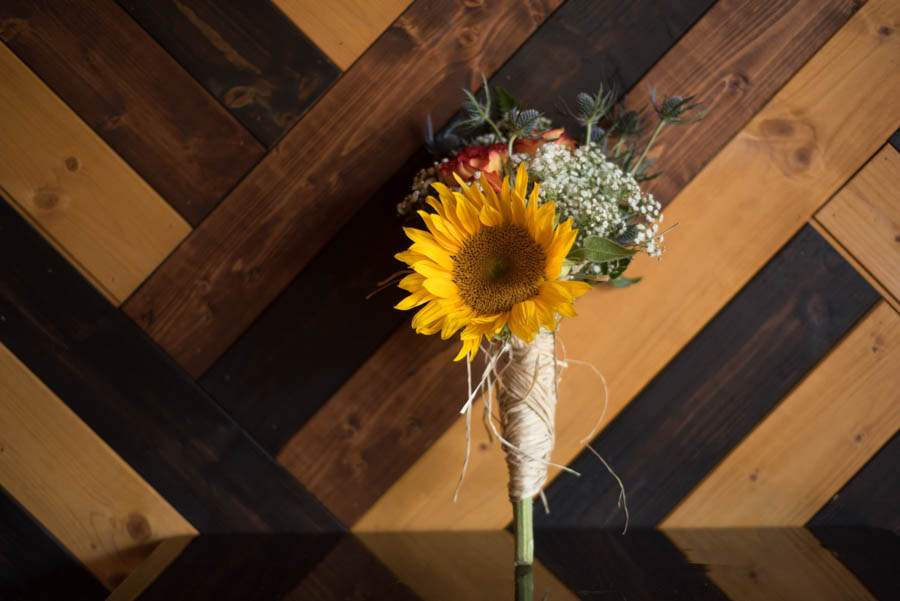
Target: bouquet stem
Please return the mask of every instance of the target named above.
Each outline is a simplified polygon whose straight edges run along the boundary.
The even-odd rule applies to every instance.
[[[533,505],[531,497],[514,503],[515,544],[516,548],[515,557],[515,562],[517,566],[532,566],[534,551],[533,526]]]
[[[524,566],[516,566],[515,573],[515,595],[516,601],[533,601],[533,589],[534,589],[532,568],[530,565]]]

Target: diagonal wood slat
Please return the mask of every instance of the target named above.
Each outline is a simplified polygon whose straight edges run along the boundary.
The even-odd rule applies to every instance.
[[[238,0],[219,1],[207,0],[158,0],[151,2],[136,0],[116,0],[144,28],[251,132],[270,148],[306,111],[339,76],[341,72],[268,0],[249,3]]]
[[[876,307],[787,398],[698,485],[661,524],[661,528],[686,527],[803,526],[900,428],[900,407],[894,375],[900,360],[900,316],[886,303],[880,302]]]
[[[900,297],[900,222],[900,204],[897,200],[897,192],[900,188],[900,152],[887,144],[838,195],[816,213],[816,219],[885,288],[895,304]]]
[[[115,304],[122,302],[190,231],[189,225],[24,65],[6,46],[0,45],[0,113],[9,116],[0,130],[0,185],[14,206],[34,224],[87,277]]]
[[[426,113],[430,111],[437,122],[443,122],[457,106],[457,86],[474,84],[478,73],[492,74],[561,0],[546,0],[528,7],[511,0],[480,8],[431,0],[417,0],[215,210],[124,305],[124,310],[195,377],[201,374],[236,339],[342,225],[417,148]]]
[[[396,202],[407,194],[416,170],[434,161],[423,148],[382,187],[292,282],[285,291],[200,380],[206,389],[271,452],[277,452],[300,428],[377,349],[400,324],[408,323],[409,315],[392,308],[403,296],[395,287],[366,300],[376,283],[401,267],[393,255],[409,244],[396,213]],[[620,74],[626,86],[634,84],[709,5],[709,0],[671,2],[663,12],[655,2],[578,2],[570,1],[553,14],[492,79],[492,83],[512,84],[519,95],[528,90],[528,99],[551,111],[556,98],[553,91],[535,79],[534,72],[551,73],[572,68],[572,55],[565,50],[574,39],[585,40],[577,77],[595,85],[597,63],[628,64],[630,69]],[[401,430],[405,457],[396,461],[393,457],[365,472],[382,481],[359,485],[371,498],[336,493],[343,499],[360,505],[371,501],[409,465],[409,461],[445,430],[454,410],[437,403],[426,405],[419,400],[430,395],[399,395],[390,401],[390,411],[357,410],[357,404],[369,406],[368,390],[352,404],[332,402],[322,423],[345,428],[350,414],[366,415],[365,432]],[[417,353],[423,352],[421,363],[449,349],[445,344],[414,339],[401,334],[404,345],[392,345],[394,363],[404,376],[394,377],[395,369],[386,369],[391,384],[409,379],[418,368]],[[322,444],[335,443],[334,451],[322,452],[336,461],[357,453],[343,445],[368,446],[367,433],[334,441],[329,430],[312,429],[298,448],[323,449]],[[353,278],[346,278],[346,260],[359,254],[359,248],[366,248],[366,260],[354,265]],[[332,473],[333,465],[319,464],[316,469],[321,478],[346,481],[346,475]],[[635,57],[635,38],[641,37],[643,54]],[[334,320],[334,315],[360,315],[358,320]],[[389,464],[397,471],[392,474],[381,469]],[[647,12],[662,12],[648,22]],[[408,225],[422,225],[417,215]],[[380,449],[372,454],[391,453],[390,449]],[[386,388],[373,382],[373,389]]]
[[[331,0],[327,3],[314,0],[272,0],[299,27],[343,70],[348,69],[409,5],[412,0],[379,0],[375,2],[364,0]]]
[[[264,148],[112,0],[93,0],[77,2],[33,2],[29,0],[4,0],[0,5],[0,39],[191,224],[196,225],[262,156]],[[54,148],[54,140],[41,140],[41,144]]]
[[[200,532],[316,531],[341,529],[341,525],[197,386],[189,376],[143,334],[129,318],[110,305],[5,202],[0,202],[0,301],[0,341],[151,486]]]
[[[0,487],[0,597],[11,600],[26,599],[68,599],[74,601],[95,601],[102,598],[106,592],[102,585],[75,559],[69,554],[18,505]]]
[[[681,223],[660,268],[651,269],[648,261],[637,262],[633,273],[647,276],[639,285],[623,290],[590,293],[579,301],[580,320],[562,327],[569,356],[595,363],[608,377],[611,394],[607,420],[614,416],[703,326],[852,174],[870,157],[897,126],[897,117],[879,109],[900,93],[898,63],[900,36],[881,33],[900,19],[896,4],[883,0],[870,0],[793,78],[755,118],[703,170],[668,208],[666,220]],[[393,486],[356,525],[356,529],[410,528],[423,529],[496,527],[509,521],[504,466],[498,449],[479,450],[488,441],[479,428],[474,429],[474,449],[461,502],[454,506],[450,499],[462,461],[465,427],[458,420]],[[568,371],[561,387],[555,462],[566,463],[576,456],[590,420],[599,415],[602,403],[595,374],[573,368]],[[446,402],[458,405],[458,395],[448,394]]]
[[[0,344],[0,418],[5,430],[0,436],[0,484],[21,504],[104,584],[111,590],[143,561],[156,542],[170,536],[195,533],[195,529],[163,499],[21,363],[4,345]]]
[[[591,443],[618,474],[627,487],[631,525],[651,527],[660,523],[675,507],[761,421],[828,351],[878,299],[878,293],[811,228],[807,226],[753,278],[734,298]],[[611,526],[624,524],[624,515],[617,507],[618,488],[611,480],[604,465],[586,450],[570,465],[583,476],[559,478],[546,491],[554,512],[535,516],[536,523],[559,526]],[[771,520],[784,519],[785,515],[773,510]],[[709,519],[717,525],[723,525],[712,515]]]

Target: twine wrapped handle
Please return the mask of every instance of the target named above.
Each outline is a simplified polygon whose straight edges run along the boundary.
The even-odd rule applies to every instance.
[[[555,441],[555,411],[558,397],[554,334],[542,330],[530,344],[515,338],[511,341],[509,364],[501,371],[498,384],[498,398],[503,439],[509,444],[503,444],[509,473],[509,497],[514,506],[516,534],[516,565],[531,565],[533,558],[532,499],[540,493],[547,479],[547,471]]]

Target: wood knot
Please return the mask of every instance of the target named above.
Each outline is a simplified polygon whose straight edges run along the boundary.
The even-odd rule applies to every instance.
[[[148,541],[151,537],[152,533],[150,525],[145,516],[137,513],[133,513],[128,516],[126,523],[126,529],[130,537],[137,542],[143,542]]]
[[[886,37],[890,36],[893,32],[893,31],[890,27],[886,26],[881,26],[878,30],[878,34],[882,37]]]
[[[17,18],[8,18],[0,20],[0,39],[7,43],[13,42],[18,35],[27,28],[27,22],[25,19]]]
[[[39,209],[48,211],[56,208],[60,203],[60,198],[57,192],[50,188],[39,188],[36,192],[33,198],[34,205]]]
[[[478,37],[478,33],[476,29],[472,27],[467,27],[462,29],[459,33],[457,37],[458,43],[463,47],[467,47],[473,45],[477,41]]]
[[[733,73],[725,77],[725,84],[728,89],[737,90],[741,91],[745,89],[749,86],[749,79],[746,75],[739,73]]]
[[[821,325],[825,323],[828,317],[828,307],[826,302],[822,296],[816,293],[806,304],[806,308],[807,314],[811,322],[815,325]]]
[[[804,170],[808,169],[811,163],[812,151],[809,147],[800,147],[795,150],[793,154],[793,162],[795,167],[799,170]]]
[[[794,127],[792,123],[785,119],[770,119],[763,121],[761,127],[763,135],[774,137],[788,137],[794,134]]]
[[[75,156],[70,156],[65,159],[64,163],[67,170],[74,172],[78,170],[80,166],[79,160]]]
[[[484,6],[484,0],[463,0],[462,5],[466,8],[479,8]]]

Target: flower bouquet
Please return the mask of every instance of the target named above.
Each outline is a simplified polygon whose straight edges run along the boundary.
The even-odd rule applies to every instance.
[[[529,565],[533,560],[532,499],[542,495],[555,438],[554,421],[559,370],[554,333],[562,317],[575,318],[574,302],[596,285],[624,287],[640,280],[625,275],[633,256],[640,252],[657,257],[664,251],[661,204],[639,186],[655,176],[648,153],[659,132],[668,124],[690,121],[702,116],[691,97],[666,96],[659,101],[651,92],[653,111],[626,109],[615,87],[602,87],[596,94],[578,93],[572,109],[563,109],[585,129],[578,141],[537,110],[524,108],[503,88],[490,89],[485,79],[480,95],[464,90],[467,98],[460,117],[439,136],[433,136],[429,120],[428,146],[442,158],[416,175],[411,193],[397,206],[403,216],[417,212],[427,229],[404,228],[412,244],[395,257],[408,266],[397,285],[410,294],[395,307],[402,310],[419,308],[411,323],[418,334],[439,334],[445,340],[459,333],[462,346],[455,360],[467,359],[470,392],[462,409],[470,429],[473,403],[480,394],[485,402],[484,424],[503,445],[509,470],[509,495],[514,507],[517,565]],[[481,348],[486,364],[474,387],[470,364]],[[647,142],[642,144],[649,116],[655,112],[656,125]],[[494,394],[500,418],[494,418]]]

